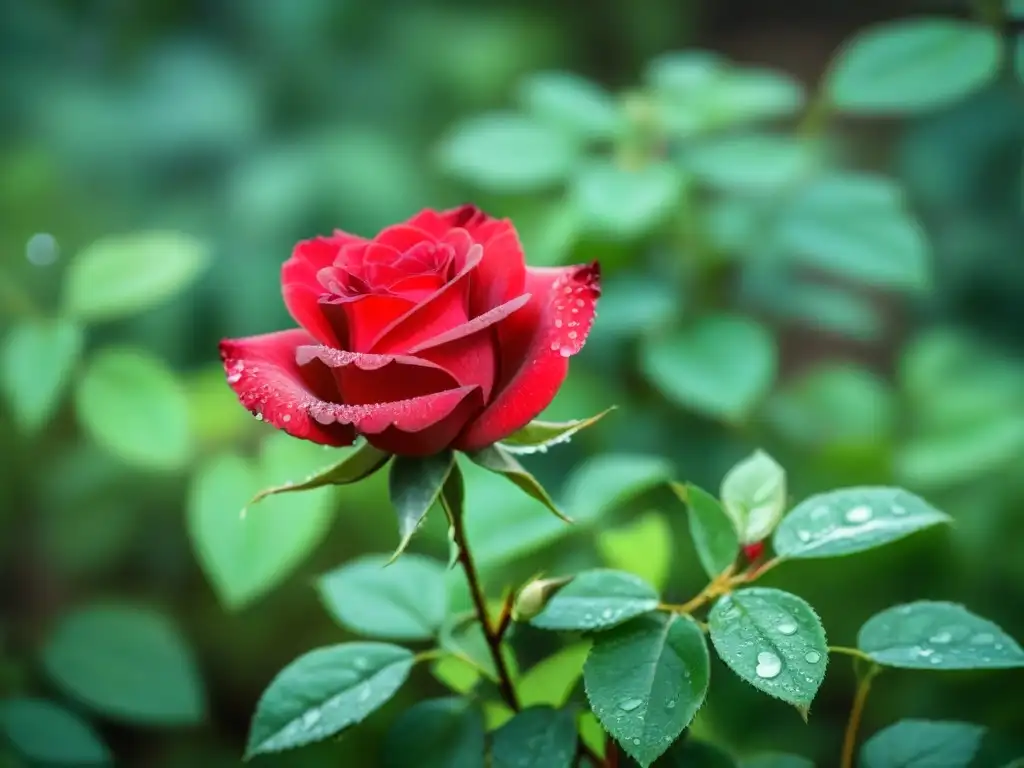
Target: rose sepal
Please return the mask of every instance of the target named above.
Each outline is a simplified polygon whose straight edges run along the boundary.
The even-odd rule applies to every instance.
[[[503,476],[528,495],[541,503],[550,511],[566,523],[574,523],[572,519],[562,512],[537,479],[519,463],[517,459],[501,444],[494,444],[481,450],[467,453],[467,457],[476,464],[496,474]]]
[[[501,440],[500,445],[506,452],[519,455],[546,452],[549,448],[569,441],[576,433],[591,426],[615,409],[615,405],[589,418],[561,422],[534,420],[524,427]]]

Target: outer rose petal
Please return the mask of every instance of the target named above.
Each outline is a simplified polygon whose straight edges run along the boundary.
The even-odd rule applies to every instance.
[[[598,263],[588,265],[551,269],[527,269],[527,290],[535,297],[525,308],[510,315],[498,328],[502,365],[500,390],[491,403],[457,438],[452,447],[466,451],[478,450],[494,443],[526,425],[551,402],[568,372],[568,359],[582,348],[594,319],[597,298],[600,294],[600,276]]]
[[[299,242],[293,250],[292,256],[282,265],[281,273],[282,291],[285,304],[295,321],[323,343],[338,346],[344,345],[347,340],[338,337],[331,325],[323,316],[318,303],[319,298],[324,292],[316,277],[318,270],[330,265],[342,247],[363,241],[358,237],[337,230],[333,237],[318,237]]]
[[[526,288],[527,271],[523,250],[514,227],[508,221],[495,221],[486,228],[493,231],[486,241],[482,241],[484,256],[474,275],[471,287],[470,310],[473,317],[500,305],[530,290]]]
[[[439,212],[429,209],[422,211],[408,220],[406,224],[423,230],[438,238],[443,237],[450,229],[457,228],[467,229],[471,235],[476,228],[494,219],[472,204],[465,204],[458,207]]]
[[[311,404],[330,402],[339,396],[329,369],[322,365],[300,368],[296,362],[296,348],[316,342],[306,330],[296,329],[247,338],[222,340],[220,350],[228,382],[244,406],[263,420],[291,435],[325,445],[340,446],[352,444],[356,433],[351,425],[343,423],[322,423],[310,417]]]

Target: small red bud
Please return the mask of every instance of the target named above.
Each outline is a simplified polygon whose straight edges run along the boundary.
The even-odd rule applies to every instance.
[[[743,547],[743,552],[748,562],[752,563],[759,559],[762,555],[764,550],[764,542],[754,542]]]

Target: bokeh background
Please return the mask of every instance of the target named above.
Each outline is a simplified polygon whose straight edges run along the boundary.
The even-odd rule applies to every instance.
[[[664,576],[671,599],[685,600],[702,586],[682,510],[656,481],[670,475],[715,490],[725,470],[758,446],[786,465],[793,499],[843,485],[899,483],[951,514],[957,525],[849,559],[791,564],[765,580],[803,595],[817,608],[834,644],[853,645],[859,624],[883,607],[918,598],[958,600],[1024,639],[1024,216],[1024,85],[1014,77],[1012,30],[1000,27],[1009,55],[998,73],[938,105],[842,110],[831,107],[817,88],[842,44],[876,21],[924,14],[1006,21],[1000,3],[683,0],[528,1],[182,0],[9,0],[0,7],[0,291],[4,344],[0,414],[0,541],[3,581],[0,674],[4,696],[42,698],[83,715],[123,766],[238,765],[256,698],[281,666],[312,647],[350,638],[323,609],[313,578],[366,552],[389,552],[397,540],[382,476],[352,489],[276,499],[237,517],[253,489],[329,463],[321,449],[278,438],[236,404],[218,367],[217,341],[291,326],[279,296],[278,269],[296,241],[337,227],[366,236],[423,208],[472,201],[517,223],[532,264],[602,260],[607,283],[599,320],[547,417],[583,418],[616,403],[620,409],[569,444],[528,460],[529,468],[589,524],[562,532],[513,489],[470,476],[471,533],[495,594],[540,569],[557,572],[602,562]],[[793,710],[748,688],[720,665],[695,730],[741,756],[763,748],[795,752],[834,766],[854,684],[849,663],[836,657],[806,727]],[[1022,673],[890,673],[878,679],[864,722],[867,734],[903,716],[962,719],[990,726],[988,765],[1022,754]],[[398,698],[343,740],[258,762],[268,765],[378,765],[378,746],[401,708],[445,689],[419,667]],[[804,184],[839,173],[839,189],[812,199],[822,220],[786,219]],[[524,631],[518,649],[523,667],[554,647],[548,636]],[[444,557],[445,533],[435,518],[412,549]],[[985,53],[954,53],[944,65],[963,74]],[[562,77],[535,77],[551,70],[588,78],[602,90]],[[5,767],[26,764],[15,748],[0,748]],[[842,187],[850,173],[871,174],[858,191]],[[105,264],[75,268],[90,253]]]

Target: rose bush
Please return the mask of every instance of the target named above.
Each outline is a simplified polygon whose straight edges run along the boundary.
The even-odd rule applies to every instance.
[[[300,328],[221,342],[220,351],[227,378],[242,404],[259,418],[294,436],[327,445],[349,445],[361,434],[377,449],[400,455],[426,456],[448,448],[470,451],[491,445],[526,425],[550,403],[567,373],[568,359],[584,346],[600,292],[598,264],[543,269],[527,267],[517,234],[510,221],[495,219],[470,204],[446,211],[426,210],[368,240],[342,231],[300,242],[281,270],[284,301]]]

